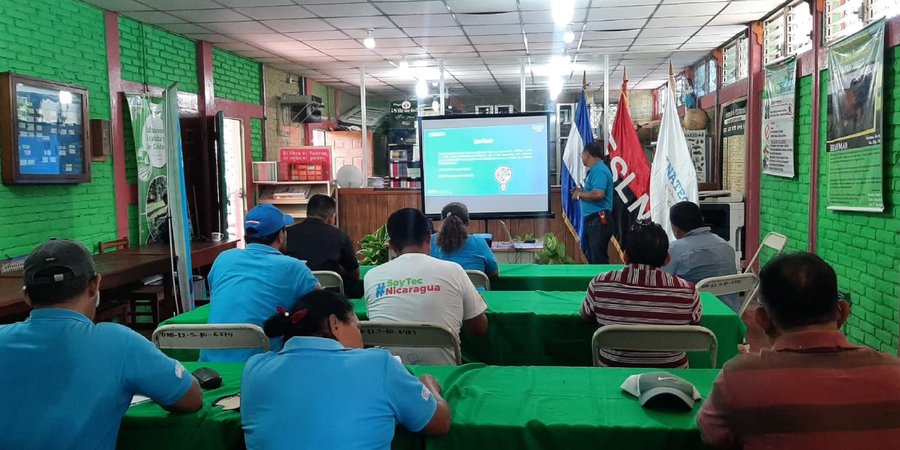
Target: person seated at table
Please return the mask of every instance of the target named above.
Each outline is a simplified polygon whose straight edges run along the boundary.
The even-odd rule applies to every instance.
[[[357,316],[348,300],[340,294],[322,290],[305,295],[290,311],[280,308],[264,324],[267,336],[284,338],[285,344],[281,351],[255,355],[249,359],[243,373],[241,387],[241,415],[248,450],[305,448],[323,450],[390,449],[397,422],[411,431],[428,436],[439,436],[448,433],[450,425],[449,404],[441,397],[441,386],[431,375],[424,375],[417,380],[395,357],[380,349],[364,349]]]
[[[297,259],[283,254],[287,239],[286,227],[294,223],[292,218],[268,203],[252,208],[245,217],[244,234],[247,245],[245,249],[230,249],[220,254],[215,260],[209,273],[210,299],[208,324],[226,324],[243,323],[261,326],[277,305],[293,306],[302,296],[321,287],[307,266]],[[202,350],[200,356],[200,361],[229,362],[245,362],[252,354],[259,353],[259,349],[228,349],[224,350]],[[282,342],[276,339],[271,341],[271,349],[278,350]]]
[[[470,222],[468,210],[464,204],[457,202],[446,204],[441,213],[442,223],[440,232],[431,236],[431,256],[440,259],[457,263],[466,270],[475,270],[480,271],[491,277],[499,275],[499,267],[493,252],[485,239],[468,233],[468,226]]]
[[[92,256],[81,243],[69,240],[50,240],[36,247],[24,262],[24,299],[33,309],[28,320],[0,327],[0,449],[115,448],[121,421],[135,394],[147,396],[172,412],[194,412],[202,407],[202,395],[198,384],[180,363],[164,355],[146,338],[119,324],[92,322],[99,300],[101,277],[96,271]]]
[[[661,270],[668,260],[668,236],[661,226],[653,222],[641,220],[637,222],[626,237],[624,245],[624,261],[626,265],[623,269],[599,274],[589,283],[584,301],[580,312],[583,319],[599,326],[618,324],[690,325],[700,323],[702,309],[698,292],[693,284]],[[688,362],[685,352],[622,351],[607,349],[599,349],[599,359],[601,366],[672,368],[687,368]]]
[[[488,327],[488,318],[483,313],[488,307],[460,265],[452,262],[440,260],[429,255],[430,237],[428,220],[419,209],[406,208],[394,212],[386,222],[390,248],[400,256],[368,271],[364,278],[365,297],[369,320],[376,321],[434,323],[447,326],[456,334],[462,327],[471,335],[477,337],[486,334]],[[401,357],[406,364],[456,365],[453,353],[450,349],[423,348],[393,348],[393,352]]]
[[[850,313],[850,306],[839,297],[836,273],[824,260],[810,252],[777,256],[760,271],[759,300],[762,306],[756,310],[754,318],[774,345],[757,353],[739,355],[724,365],[698,415],[698,424],[704,441],[717,448],[770,449],[814,449],[821,450],[856,449],[877,450],[898,448],[900,441],[900,360],[894,356],[848,342],[841,330]]]
[[[334,199],[326,195],[316,194],[311,197],[307,205],[307,217],[300,223],[287,228],[287,243],[284,254],[306,262],[307,266],[314,271],[332,271],[338,273],[344,280],[345,290],[351,298],[360,297],[362,292],[351,292],[351,288],[357,285],[360,277],[359,265],[353,243],[346,233],[337,228],[336,204]]]
[[[706,278],[738,274],[734,250],[729,243],[711,231],[710,227],[704,225],[704,219],[699,206],[688,200],[674,204],[670,209],[670,220],[676,240],[670,244],[669,251],[671,258],[663,270],[695,284]],[[722,296],[720,300],[736,312],[740,309],[740,298],[735,294]]]

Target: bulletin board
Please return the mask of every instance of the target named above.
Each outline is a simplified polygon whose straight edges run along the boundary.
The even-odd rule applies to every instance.
[[[84,183],[90,181],[90,165],[88,95],[85,89],[75,86],[47,81],[7,72],[0,74],[0,165],[2,169],[2,180],[4,184],[33,184]]]

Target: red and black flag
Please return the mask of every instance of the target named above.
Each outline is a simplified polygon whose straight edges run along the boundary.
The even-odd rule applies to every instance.
[[[627,78],[623,80],[621,96],[609,139],[608,155],[615,186],[615,193],[613,200],[614,233],[617,241],[622,242],[636,220],[650,219],[650,199],[649,194],[651,170],[646,155],[637,135],[634,123],[629,112],[627,90]]]

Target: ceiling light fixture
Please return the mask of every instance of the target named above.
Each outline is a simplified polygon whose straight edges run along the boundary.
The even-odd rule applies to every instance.
[[[428,96],[428,87],[426,79],[420,79],[417,83],[415,88],[416,94],[419,99],[422,99]]]
[[[571,25],[569,25],[563,35],[563,41],[567,44],[571,43],[573,42],[575,38],[575,34],[572,29]]]
[[[369,29],[367,34],[366,37],[363,42],[365,47],[369,49],[374,49],[376,45],[375,42],[373,35],[374,29]]]
[[[409,67],[409,63],[406,58],[405,55],[400,61],[398,66],[399,70],[403,71],[404,72],[408,71]]]
[[[551,10],[554,23],[559,27],[564,27],[570,24],[574,15],[575,4],[574,0],[551,0]]]
[[[432,105],[431,104],[433,112],[434,111],[438,111],[440,107],[440,104],[438,100],[433,100]]]
[[[550,101],[556,101],[563,89],[563,82],[562,78],[555,77],[551,77],[548,82]]]

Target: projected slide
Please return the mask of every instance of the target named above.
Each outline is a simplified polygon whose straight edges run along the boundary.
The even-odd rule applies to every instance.
[[[521,115],[504,117],[478,116],[466,116],[462,118],[448,118],[422,119],[424,193],[425,213],[438,215],[442,207],[449,202],[456,201],[466,203],[471,214],[492,215],[530,215],[549,212],[548,151],[547,115]]]

